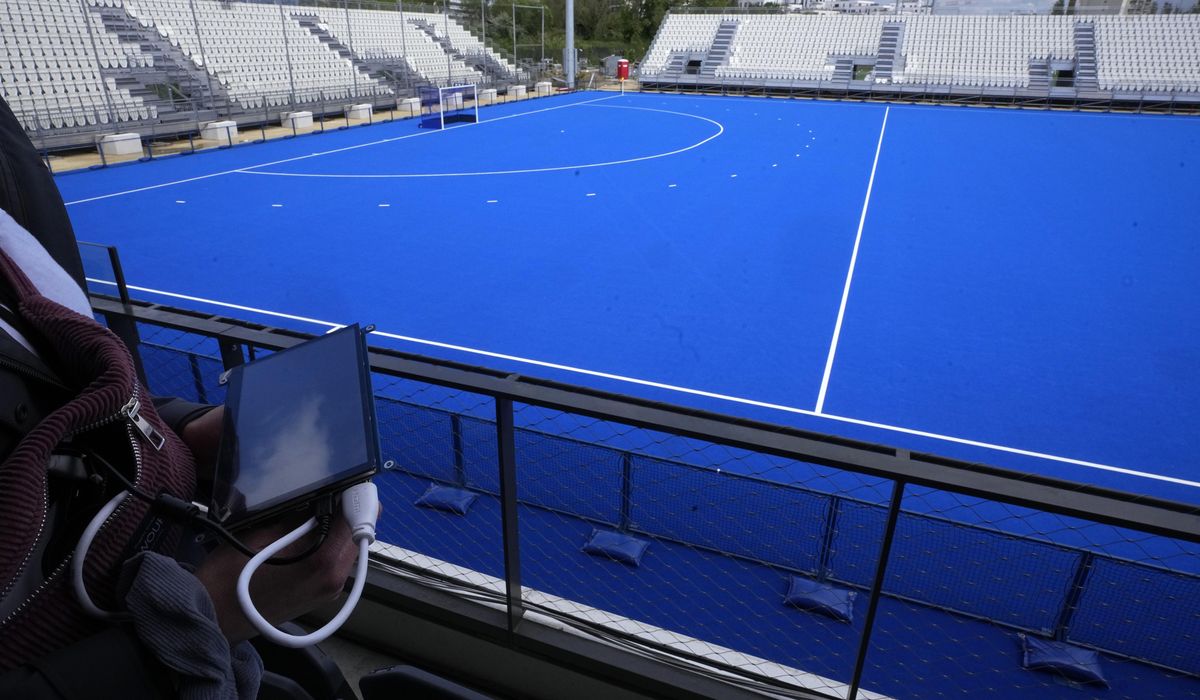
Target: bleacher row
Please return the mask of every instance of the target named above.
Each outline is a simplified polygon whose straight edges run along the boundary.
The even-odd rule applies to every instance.
[[[93,124],[113,118],[119,121],[150,119],[156,116],[156,109],[101,72],[126,70],[137,66],[152,67],[150,58],[127,48],[114,36],[101,32],[89,36],[83,9],[77,0],[5,0],[0,6],[0,41],[4,45],[0,57],[0,93],[14,111],[23,116],[28,127],[35,120],[52,123],[51,113],[56,112],[59,121],[70,115],[73,123],[77,116]]]
[[[884,24],[900,25],[900,47],[891,75],[878,81],[894,83],[1029,88],[1032,61],[1069,62],[1077,69],[1087,60],[1076,45],[1077,24],[1089,24],[1095,39],[1095,89],[1103,91],[1158,91],[1200,92],[1200,15],[1000,16],[906,15],[749,15],[733,13],[667,14],[641,67],[641,78],[653,80],[679,74],[679,63],[672,64],[672,55],[707,53],[721,21],[738,23],[728,58],[711,76],[723,82],[762,80],[801,81],[835,81],[836,56],[880,57]]]
[[[0,0],[0,93],[31,131],[153,120],[159,115],[150,90],[138,89],[169,80],[161,69],[156,78],[156,53],[168,53],[241,108],[250,109],[349,97],[392,94],[395,86],[363,66],[367,63],[404,66],[416,78],[439,84],[482,82],[484,73],[454,55],[486,57],[488,64],[516,78],[516,68],[451,18],[438,14],[356,9],[303,7],[251,1],[189,0]],[[108,25],[115,16],[120,27]],[[129,76],[141,78],[129,85]]]

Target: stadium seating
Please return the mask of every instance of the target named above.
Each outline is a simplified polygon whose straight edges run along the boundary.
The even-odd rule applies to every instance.
[[[1119,17],[1099,16],[1088,19],[1095,23],[1098,58],[1098,77],[1101,89],[1117,91],[1162,90],[1183,89],[1192,93],[1200,92],[1200,14]],[[1186,76],[1189,81],[1181,85],[1180,76]]]
[[[297,102],[311,102],[319,98],[338,99],[348,96],[350,85],[366,82],[366,92],[385,92],[386,86],[361,75],[356,77],[353,63],[330,49],[294,19],[298,15],[317,15],[314,9],[245,2],[226,3],[202,0],[192,3],[186,0],[131,0],[124,3],[125,10],[145,26],[154,28],[161,37],[180,49],[199,66],[205,67],[227,87],[230,97],[248,108],[290,104],[293,88]],[[197,22],[203,30],[197,33]]]
[[[458,23],[439,14],[336,8],[318,8],[268,2],[203,0],[0,0],[0,93],[31,132],[96,128],[105,124],[156,120],[159,114],[153,85],[170,81],[166,68],[173,62],[207,81],[237,109],[249,110],[394,93],[387,79],[369,69],[373,59],[406,66],[416,80],[442,84],[484,82],[485,74],[467,63],[486,64],[491,77],[520,80],[526,76]],[[156,70],[156,57],[163,62]]]
[[[452,83],[479,83],[483,76],[460,59],[448,55],[428,32],[422,30],[417,23],[421,22],[440,27],[444,24],[443,16],[423,13],[364,10],[351,9],[347,12],[342,10],[321,10],[321,17],[332,33],[351,45],[356,54],[365,58],[383,58],[405,61],[410,68],[430,82],[443,84]]]
[[[925,83],[996,87],[1023,87],[1029,85],[1031,59],[1068,59],[1073,57],[1073,19],[1050,16],[1013,16],[931,16],[910,18],[905,21],[904,48],[906,67],[902,75],[895,78],[895,82]]]
[[[850,65],[882,65],[886,54],[882,36],[884,24],[898,24],[899,52],[886,76],[871,75],[870,82],[974,88],[1043,89],[1050,87],[1048,72],[1062,68],[1074,69],[1079,79],[1075,86],[1098,91],[1167,91],[1183,95],[1200,92],[1200,17],[1191,15],[1125,16],[1040,16],[1018,15],[990,16],[935,15],[673,14],[666,15],[641,67],[642,80],[670,82],[685,73],[681,61],[671,59],[685,53],[692,59],[711,50],[718,25],[724,20],[738,23],[727,61],[715,69],[712,80],[723,84],[770,81],[815,83],[851,79],[852,72],[837,73],[838,59],[844,57]],[[1088,70],[1089,52],[1079,50],[1080,31],[1095,29],[1094,74]],[[1035,64],[1041,65],[1042,84],[1035,84]]]
[[[0,92],[28,129],[56,129],[94,126],[111,122],[129,122],[151,119],[157,116],[155,109],[101,72],[153,66],[152,59],[133,47],[126,46],[93,22],[89,34],[89,23],[79,3],[73,0],[6,0],[0,7],[0,39],[3,43],[0,60]]]

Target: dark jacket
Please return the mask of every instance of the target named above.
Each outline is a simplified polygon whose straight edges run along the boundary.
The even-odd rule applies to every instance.
[[[72,698],[105,697],[142,698],[168,697],[173,694],[166,670],[156,664],[130,631],[114,626],[96,636],[62,650],[27,667],[0,675],[0,697],[43,698]],[[0,207],[31,233],[86,292],[86,281],[74,234],[65,206],[49,171],[7,105],[0,100]],[[0,460],[1,464],[25,433],[70,396],[51,370],[52,358],[41,359],[0,330]],[[166,401],[159,413],[178,431],[186,421],[202,413],[205,407],[180,401]],[[14,292],[0,280],[0,317],[21,331],[22,321],[15,313]],[[37,348],[36,334],[22,333]]]

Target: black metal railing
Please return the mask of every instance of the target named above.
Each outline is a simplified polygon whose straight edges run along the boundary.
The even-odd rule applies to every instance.
[[[377,478],[386,506],[372,589],[384,601],[407,576],[505,610],[499,625],[508,644],[533,644],[549,633],[537,623],[545,618],[606,642],[587,651],[600,663],[616,642],[706,679],[711,671],[726,674],[704,693],[732,687],[803,697],[855,698],[860,689],[895,697],[960,696],[1005,698],[1018,693],[1057,692],[1061,678],[1020,668],[1018,651],[1022,634],[1100,652],[1113,681],[1109,697],[1192,697],[1200,687],[1200,507],[825,435],[377,348],[371,354],[384,454],[391,466]],[[215,378],[227,366],[304,341],[308,335],[150,304],[93,296],[95,311],[139,351],[151,390],[212,402],[223,399]],[[849,597],[853,620],[847,622],[782,604],[787,582],[797,578]],[[589,556],[579,549],[596,530],[646,545],[640,566]],[[452,489],[474,501],[457,515],[413,505],[432,486]]]

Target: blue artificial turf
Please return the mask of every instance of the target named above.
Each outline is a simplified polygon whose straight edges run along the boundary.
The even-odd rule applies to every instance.
[[[944,435],[1196,481],[1200,476],[1188,448],[1199,400],[1200,289],[1190,272],[1200,268],[1195,168],[1200,154],[1200,123],[1184,119],[642,94],[581,93],[482,109],[482,124],[430,132],[410,120],[59,177],[79,238],[119,245],[130,284],[333,322],[368,321],[391,333],[791,407],[798,413],[410,342],[377,338],[408,349],[753,417],[1170,498],[1200,502],[1200,488],[940,439]],[[888,120],[824,410],[838,419],[814,415],[885,111]],[[840,417],[929,432],[933,437],[847,422]],[[294,177],[288,175],[425,177]]]

